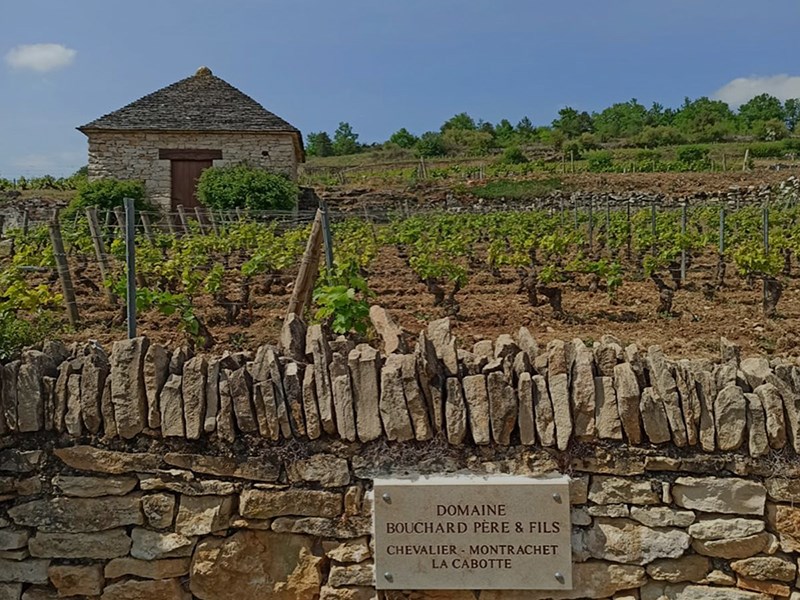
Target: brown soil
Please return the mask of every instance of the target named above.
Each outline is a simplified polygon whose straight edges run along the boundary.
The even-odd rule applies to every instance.
[[[469,283],[455,296],[460,309],[453,321],[454,332],[467,349],[477,340],[495,337],[502,333],[514,333],[522,326],[528,327],[542,344],[554,338],[596,340],[605,334],[613,334],[626,343],[635,342],[641,346],[658,343],[671,355],[678,357],[714,357],[719,353],[719,336],[724,336],[742,346],[744,354],[766,353],[795,356],[800,353],[800,277],[784,279],[786,286],[779,304],[779,318],[766,321],[761,315],[761,282],[751,287],[737,275],[729,275],[726,286],[713,300],[707,300],[701,292],[703,282],[711,280],[713,257],[692,264],[686,288],[675,292],[674,316],[667,317],[657,314],[658,292],[650,280],[635,280],[635,266],[627,268],[625,281],[613,303],[604,292],[590,293],[586,282],[578,281],[564,286],[565,319],[555,319],[548,304],[532,308],[512,271],[504,272],[500,281],[487,271],[472,274]],[[295,274],[290,273],[267,295],[257,285],[252,296],[252,310],[243,312],[236,325],[225,324],[224,310],[206,296],[198,304],[197,313],[211,331],[216,343],[213,350],[220,353],[224,349],[252,349],[263,343],[276,342],[289,299],[288,290]],[[429,321],[446,315],[444,309],[434,306],[433,297],[392,248],[386,247],[374,261],[368,281],[376,295],[374,302],[385,307],[405,330],[417,334]],[[65,334],[67,340],[82,341],[92,337],[107,346],[126,335],[121,305],[113,310],[101,295],[77,284],[79,307],[84,324],[79,331]],[[178,318],[161,316],[153,310],[139,316],[139,333],[174,347],[186,341],[185,335],[178,331]]]

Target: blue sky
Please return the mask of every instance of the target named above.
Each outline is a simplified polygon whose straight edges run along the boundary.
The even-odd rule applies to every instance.
[[[494,122],[506,117],[514,123],[527,114],[535,124],[548,124],[565,104],[591,111],[634,97],[646,104],[656,101],[675,107],[686,97],[715,96],[736,103],[763,91],[789,97],[800,97],[800,35],[800,3],[796,0],[724,0],[574,0],[567,2],[532,0],[283,0],[138,0],[132,3],[115,0],[6,0],[3,5],[0,45],[0,177],[68,174],[87,162],[85,137],[73,128],[193,73],[201,64],[304,131],[334,130],[340,120],[350,122],[363,142],[382,141],[403,125],[416,133],[438,128],[443,121],[460,111]]]

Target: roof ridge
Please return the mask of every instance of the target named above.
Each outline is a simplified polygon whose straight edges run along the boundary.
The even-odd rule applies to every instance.
[[[77,128],[83,132],[94,130],[110,130],[213,131],[266,131],[300,133],[297,128],[265,108],[250,96],[214,74],[206,67],[202,67],[193,75],[185,78],[145,95],[115,111],[102,116]]]

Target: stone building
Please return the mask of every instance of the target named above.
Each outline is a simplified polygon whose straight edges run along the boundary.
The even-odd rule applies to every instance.
[[[126,106],[78,128],[89,139],[89,178],[135,179],[144,181],[149,200],[167,210],[173,210],[179,205],[192,208],[198,204],[195,192],[196,182],[203,170],[209,167],[243,163],[296,177],[298,164],[304,161],[302,137],[299,130],[211,72],[207,67],[201,67],[195,74],[141,98]]]

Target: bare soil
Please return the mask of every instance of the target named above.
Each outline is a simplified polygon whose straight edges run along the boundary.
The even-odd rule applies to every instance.
[[[514,333],[522,326],[528,327],[542,344],[556,338],[568,340],[577,337],[589,342],[609,333],[628,343],[635,342],[641,346],[659,344],[671,355],[677,357],[716,357],[719,352],[719,337],[724,336],[742,346],[744,354],[800,355],[800,280],[796,269],[793,277],[786,279],[777,319],[763,319],[760,281],[751,286],[737,275],[728,275],[726,286],[710,301],[701,292],[703,282],[712,280],[713,256],[692,264],[685,287],[675,293],[674,316],[657,315],[658,295],[655,285],[649,280],[637,280],[633,265],[626,272],[626,279],[613,302],[604,291],[590,293],[587,282],[579,280],[564,287],[565,319],[555,319],[547,303],[534,308],[530,305],[513,272],[505,271],[499,279],[487,271],[472,274],[469,283],[455,296],[460,308],[451,323],[464,348],[481,339],[494,338],[502,333]],[[252,296],[252,309],[243,311],[236,324],[225,323],[225,311],[208,297],[201,298],[196,313],[209,328],[215,340],[213,351],[251,349],[263,343],[276,343],[289,300],[289,290],[295,273],[286,273],[280,285],[273,286],[269,295],[257,285]],[[376,295],[373,302],[384,306],[398,323],[411,334],[417,334],[431,320],[446,316],[446,310],[435,306],[433,297],[392,247],[385,247],[374,261],[368,279],[369,285]],[[98,339],[104,346],[126,335],[122,307],[111,308],[102,295],[77,284],[80,311],[84,324],[78,331],[65,333],[67,341]],[[186,342],[186,335],[179,331],[177,317],[164,317],[153,310],[138,316],[139,332],[153,340],[172,346]]]

